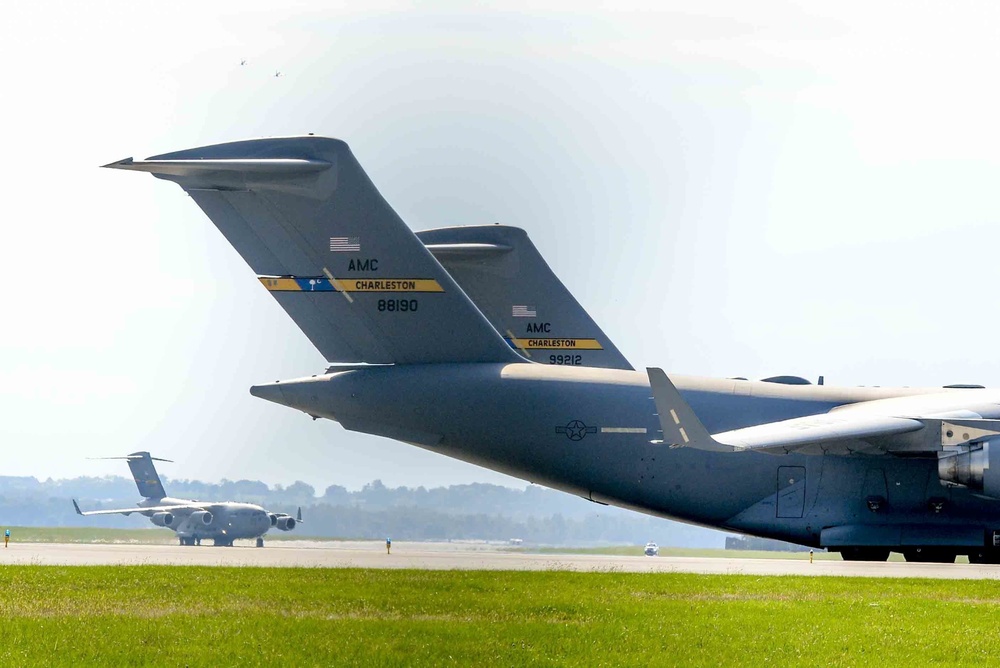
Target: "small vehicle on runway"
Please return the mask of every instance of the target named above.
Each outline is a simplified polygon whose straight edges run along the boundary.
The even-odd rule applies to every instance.
[[[658,545],[654,542],[648,542],[645,546],[644,551],[645,556],[658,556]]]

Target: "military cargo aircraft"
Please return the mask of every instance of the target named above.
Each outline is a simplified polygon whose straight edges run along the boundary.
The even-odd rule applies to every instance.
[[[135,512],[147,516],[154,525],[174,530],[182,546],[200,545],[203,538],[213,539],[215,546],[231,546],[236,539],[256,539],[256,547],[263,547],[263,536],[271,528],[289,531],[302,521],[300,507],[296,517],[283,513],[271,513],[254,504],[233,502],[206,502],[168,497],[152,461],[171,461],[152,457],[149,452],[141,451],[119,458],[127,461],[142,499],[135,508],[82,511],[75,499],[73,504],[77,514],[85,516],[115,514],[129,515]]]
[[[964,386],[937,388],[832,387],[783,376],[757,381],[667,375],[657,368],[635,371],[557,280],[522,231],[507,227],[436,230],[414,235],[380,195],[344,142],[315,135],[232,142],[109,164],[111,168],[146,172],[181,185],[258,275],[260,281],[331,365],[321,374],[251,387],[252,395],[339,423],[346,429],[395,439],[590,499],[673,519],[838,551],[849,560],[884,560],[896,550],[912,561],[953,561],[961,553],[978,563],[1000,563],[1000,391]]]

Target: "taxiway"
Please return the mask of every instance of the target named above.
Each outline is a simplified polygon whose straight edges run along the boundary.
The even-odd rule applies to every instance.
[[[387,554],[383,542],[365,542],[275,541],[260,549],[252,547],[182,547],[173,545],[13,543],[6,549],[0,549],[0,564],[65,565],[134,565],[139,564],[262,567],[395,568],[442,570],[553,570],[607,572],[673,572],[711,574],[890,577],[912,577],[946,579],[1000,579],[1000,566],[961,564],[925,564],[898,562],[872,563],[829,560],[761,559],[702,557],[658,557],[561,554],[536,554],[503,550],[494,546],[457,543],[393,542],[392,554]]]

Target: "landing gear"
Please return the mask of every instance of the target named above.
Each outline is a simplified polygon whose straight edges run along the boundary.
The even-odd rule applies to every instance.
[[[180,537],[180,545],[185,546],[194,546],[196,543],[196,539],[192,537]],[[200,544],[200,541],[197,542]]]
[[[259,548],[263,548],[264,546],[264,541],[263,537],[258,537],[256,540],[256,547]]]
[[[214,541],[214,545],[216,546],[233,547],[233,540],[225,538],[215,538]]]
[[[907,562],[930,563],[954,563],[958,553],[952,549],[944,547],[922,547],[905,550],[903,554]]]
[[[888,548],[873,547],[846,547],[841,549],[841,556],[844,561],[866,561],[870,562],[881,561],[887,561],[889,557],[890,551]]]

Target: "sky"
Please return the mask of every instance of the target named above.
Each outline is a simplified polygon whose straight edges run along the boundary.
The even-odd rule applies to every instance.
[[[4,273],[0,335],[0,474],[58,478],[125,473],[121,462],[87,460],[142,450],[176,461],[161,468],[171,478],[240,479],[357,488],[376,478],[388,485],[433,486],[480,481],[522,486],[524,482],[388,440],[353,433],[248,395],[251,384],[318,373],[325,363],[194,203],[175,185],[138,174],[98,169],[101,164],[222,141],[312,132],[344,139],[390,204],[413,229],[498,222],[524,227],[557,274],[633,364],[686,374],[758,378],[788,373],[842,385],[939,385],[949,383],[1000,384],[995,247],[1000,246],[1000,163],[998,7],[991,3],[709,1],[636,3],[300,2],[40,2],[6,6],[0,36],[3,61],[0,266]]]

